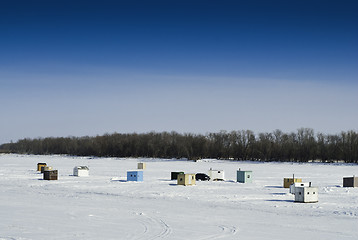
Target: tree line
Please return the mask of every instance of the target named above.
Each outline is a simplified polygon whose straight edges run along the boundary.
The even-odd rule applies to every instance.
[[[297,132],[285,133],[280,130],[276,130],[272,132],[255,134],[252,130],[222,131],[215,133],[200,134],[169,132],[152,132],[139,134],[135,133],[127,134],[115,133],[92,137],[54,137],[31,139],[26,138],[13,143],[4,144],[0,146],[0,152],[6,152],[28,154],[64,154],[82,156],[115,157],[141,157],[164,158],[187,158],[193,160],[204,158],[229,159],[234,160],[279,161],[307,162],[313,160],[317,160],[325,162],[342,161],[349,163],[358,163],[358,133],[354,131],[341,132],[340,134],[327,134],[319,133],[315,134],[313,129],[307,128],[299,128]]]

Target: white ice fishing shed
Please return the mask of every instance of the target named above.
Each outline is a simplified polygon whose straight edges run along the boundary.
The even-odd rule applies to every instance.
[[[314,203],[318,202],[318,188],[316,187],[312,187],[308,186],[310,187],[296,187],[295,190],[295,202],[308,203]]]
[[[83,176],[89,176],[89,168],[86,166],[75,166],[73,170],[73,175],[76,176],[82,177]]]
[[[223,180],[225,179],[224,175],[224,171],[222,170],[216,170],[210,169],[208,172],[208,174],[210,178],[210,180],[216,181],[219,180]]]
[[[309,187],[310,185],[310,183],[304,183],[298,182],[294,182],[294,183],[290,185],[290,190],[288,191],[292,194],[295,194],[295,191],[297,187]]]

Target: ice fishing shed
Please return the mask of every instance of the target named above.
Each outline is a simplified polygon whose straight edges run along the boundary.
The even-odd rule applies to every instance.
[[[178,174],[177,179],[177,185],[182,185],[186,186],[191,185],[195,185],[196,183],[195,174]]]
[[[48,164],[44,163],[38,163],[37,166],[37,171],[39,171],[43,172],[42,168],[46,166]]]
[[[283,187],[285,188],[289,188],[291,184],[298,182],[301,183],[302,181],[302,179],[300,178],[284,178],[283,183]]]
[[[89,168],[86,166],[75,166],[73,170],[73,174],[74,176],[83,177],[81,176],[85,177],[89,176]]]
[[[354,177],[344,177],[343,180],[343,187],[358,187],[358,177],[352,176]]]
[[[318,202],[318,188],[309,186],[310,187],[296,187],[295,190],[295,202],[308,203],[313,203]]]
[[[46,180],[58,180],[58,170],[46,170],[48,171],[44,171],[43,175],[43,179]]]
[[[210,180],[216,181],[219,180],[224,180],[225,178],[225,176],[223,175],[225,175],[223,170],[216,170],[210,169],[208,172],[208,174],[210,178]]]
[[[140,162],[137,164],[137,169],[144,169],[142,170],[146,169],[146,163]]]
[[[252,181],[252,171],[243,171],[240,169],[238,170],[237,171],[237,182],[244,183],[251,183]]]
[[[143,171],[127,171],[127,181],[143,181]]]
[[[295,192],[297,187],[309,187],[310,185],[310,183],[306,182],[308,183],[304,183],[296,182],[290,185],[290,192],[291,194],[295,194]]]
[[[177,180],[179,174],[184,174],[184,172],[171,172],[171,180]]]

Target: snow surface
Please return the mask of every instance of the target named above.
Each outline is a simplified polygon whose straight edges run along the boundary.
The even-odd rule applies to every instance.
[[[158,159],[144,159],[94,158],[61,156],[0,155],[0,239],[122,239],[194,239],[198,240],[215,239],[321,239],[329,240],[358,239],[358,188],[342,188],[342,180],[344,176],[358,175],[358,166],[346,164],[296,163],[267,163],[208,160],[198,162]],[[305,182],[310,181],[319,188],[319,203],[294,203],[294,196],[282,187],[283,177],[291,177],[293,173]],[[199,182],[194,186],[178,186],[175,181],[170,180],[170,171],[183,171],[187,173],[208,172],[209,168],[225,170],[226,182]],[[36,171],[37,162],[45,162],[59,171],[59,180],[55,181],[42,180],[42,175]],[[126,182],[126,171],[136,169],[138,162],[146,162],[147,167],[144,171],[144,182]],[[253,183],[244,184],[235,182],[237,168],[253,171]],[[90,177],[73,177],[73,166],[86,165],[90,168]]]

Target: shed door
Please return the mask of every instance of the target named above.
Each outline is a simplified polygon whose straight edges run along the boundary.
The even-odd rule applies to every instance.
[[[189,175],[188,179],[189,177],[188,181],[189,179],[188,183],[189,185],[193,184],[194,175],[193,177],[193,175]]]

